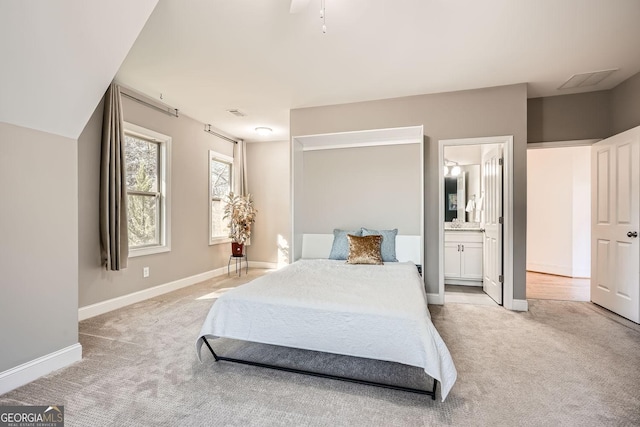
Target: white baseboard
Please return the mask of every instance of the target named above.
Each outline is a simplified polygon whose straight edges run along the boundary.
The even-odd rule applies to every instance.
[[[427,293],[427,300],[429,304],[439,305],[443,305],[444,303],[444,295],[440,295],[439,293]]]
[[[227,274],[227,267],[220,267],[220,268],[195,275],[157,286],[132,293],[83,307],[79,308],[78,313],[78,319],[81,321],[93,317],[139,302],[161,295],[204,281],[219,276]],[[253,261],[249,261],[249,267],[271,269],[278,268],[276,263]],[[236,272],[235,263],[231,263],[230,268],[230,272]]]
[[[528,302],[526,299],[522,300],[518,299],[513,299],[511,310],[516,311],[528,311]]]
[[[278,268],[278,264],[276,263],[269,262],[253,261],[249,261],[249,267],[267,269],[274,269]]]
[[[591,277],[591,266],[585,266],[587,267],[574,268],[573,273],[573,278],[585,278],[587,279]]]
[[[79,322],[80,321],[93,317],[139,302],[161,295],[213,278],[227,273],[227,267],[222,267],[217,269],[191,276],[171,282],[118,297],[83,307],[79,308],[78,313]],[[231,270],[235,271],[235,266],[231,266]]]
[[[68,366],[82,359],[82,346],[78,343],[25,363],[0,373],[0,395],[4,394],[19,387],[57,370]]]
[[[455,279],[445,278],[445,285],[471,286],[482,287],[483,285],[482,280],[473,280]]]
[[[569,277],[573,277],[573,268],[570,266],[550,265],[546,264],[526,263],[526,270],[529,271],[557,275]]]

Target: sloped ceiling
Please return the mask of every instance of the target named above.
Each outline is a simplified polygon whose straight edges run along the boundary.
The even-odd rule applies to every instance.
[[[98,1],[73,0],[40,1],[32,0],[14,1],[4,0],[0,2],[0,115],[0,121],[76,139],[80,134],[106,89],[118,70],[154,8],[159,0],[120,0]]]

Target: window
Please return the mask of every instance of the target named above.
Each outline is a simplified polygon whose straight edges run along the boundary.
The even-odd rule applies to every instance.
[[[125,151],[128,212],[128,230],[130,257],[170,251],[170,197],[169,162],[171,138],[144,128],[125,122]]]
[[[224,199],[232,190],[232,174],[233,158],[217,153],[213,151],[209,151],[209,202],[210,222],[209,245],[214,244],[231,241],[228,236],[229,232],[227,221],[223,220],[224,212]]]

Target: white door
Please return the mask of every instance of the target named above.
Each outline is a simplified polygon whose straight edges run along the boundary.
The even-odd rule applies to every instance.
[[[640,194],[640,126],[592,145],[592,253],[591,298],[593,302],[640,324],[640,245],[638,237],[640,216],[639,202]]]
[[[503,184],[502,147],[490,150],[483,158],[483,176],[484,198],[483,202],[484,216],[484,247],[483,290],[500,305],[503,301],[503,253],[502,249],[503,243]]]

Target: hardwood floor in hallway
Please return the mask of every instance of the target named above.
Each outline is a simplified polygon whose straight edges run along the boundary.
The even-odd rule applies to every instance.
[[[526,297],[529,299],[542,299],[572,301],[590,301],[590,278],[575,278],[527,271],[526,276]]]

